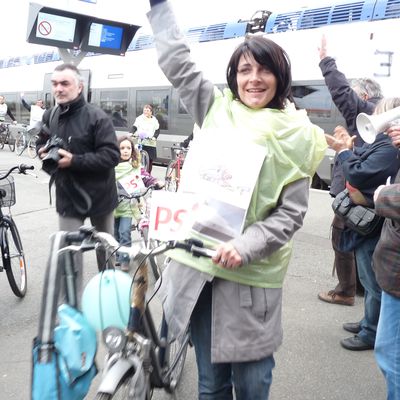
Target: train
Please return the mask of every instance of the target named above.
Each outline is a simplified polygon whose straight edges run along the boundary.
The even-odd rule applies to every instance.
[[[400,0],[362,0],[335,2],[331,5],[280,12],[265,10],[257,11],[250,20],[240,20],[187,28],[184,32],[190,44],[192,57],[205,76],[221,88],[225,87],[225,73],[227,64],[234,49],[248,34],[260,34],[272,39],[286,50],[291,60],[293,80],[293,93],[297,107],[306,109],[312,122],[320,126],[327,133],[332,133],[336,126],[346,124],[333,103],[320,71],[318,49],[323,33],[327,38],[329,54],[335,57],[339,69],[350,79],[364,77],[374,78],[380,83],[385,96],[400,96],[400,46],[397,39],[400,33]],[[118,113],[119,118],[114,120],[117,135],[129,132],[136,117],[142,113],[143,104],[153,104],[154,113],[160,124],[160,133],[157,143],[157,163],[166,164],[171,158],[171,146],[182,141],[192,132],[194,123],[177,94],[159,68],[152,35],[141,27],[134,37],[124,57],[87,53],[78,66],[85,80],[85,95],[88,101],[98,105],[112,118],[114,113]],[[26,99],[33,102],[41,97],[48,108],[55,103],[51,91],[51,73],[62,60],[58,49],[50,47],[41,53],[0,59],[0,94],[5,95],[7,103],[19,123],[29,123],[29,114],[20,103],[20,93],[23,92]],[[327,188],[330,183],[334,153],[328,149],[326,156],[321,164],[313,181],[313,187]]]

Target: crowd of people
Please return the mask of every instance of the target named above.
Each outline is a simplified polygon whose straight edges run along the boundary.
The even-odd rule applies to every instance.
[[[246,400],[268,399],[275,363],[274,354],[282,342],[282,288],[292,251],[293,235],[302,225],[308,205],[310,182],[328,146],[336,151],[330,193],[333,199],[347,187],[362,195],[363,203],[387,219],[372,235],[363,236],[346,226],[345,221],[335,214],[333,219],[331,240],[338,283],[335,288],[318,294],[319,299],[330,304],[353,306],[357,291],[364,295],[364,314],[359,321],[343,323],[343,328],[355,335],[340,341],[344,349],[358,351],[375,349],[376,360],[386,379],[389,400],[400,399],[400,339],[398,327],[400,323],[400,259],[397,249],[400,239],[399,214],[400,170],[400,123],[395,123],[385,132],[381,132],[372,144],[364,143],[357,129],[356,118],[359,113],[379,114],[400,106],[400,98],[384,98],[377,81],[365,78],[350,81],[338,70],[335,60],[328,55],[327,40],[323,37],[319,48],[320,68],[333,101],[344,118],[347,127],[338,126],[334,132],[325,132],[310,121],[305,111],[296,109],[291,91],[291,64],[285,50],[269,39],[256,35],[248,36],[235,50],[227,65],[227,89],[219,90],[198,71],[191,59],[188,45],[176,22],[172,7],[167,0],[150,0],[149,19],[157,49],[159,66],[178,93],[197,126],[196,135],[208,131],[220,136],[229,130],[232,136],[231,146],[241,146],[248,141],[263,147],[266,155],[257,179],[241,235],[216,247],[216,255],[210,260],[199,260],[171,252],[171,260],[164,271],[159,293],[172,337],[179,337],[189,326],[197,360],[199,399],[229,399]],[[127,128],[118,108],[111,117],[84,99],[81,72],[72,64],[62,64],[55,68],[51,80],[56,106],[44,111],[43,101],[30,106],[22,96],[23,105],[31,111],[30,126],[40,129],[37,151],[55,186],[55,198],[60,230],[76,231],[88,217],[97,230],[113,234],[122,245],[131,245],[131,226],[141,218],[139,207],[121,199],[117,193],[124,191],[124,179],[131,176],[140,181],[140,185],[162,188],[163,184],[151,175],[152,161],[156,159],[156,143],[160,126],[151,104],[144,105],[142,114],[135,119],[131,132],[141,141],[151,160],[150,171],[144,171],[140,163],[140,155],[132,135],[116,136],[113,120]],[[102,270],[107,262],[129,272],[129,259],[107,260],[100,249],[97,255],[98,268]],[[75,267],[79,287],[82,283],[82,259],[76,254]],[[15,119],[0,95],[0,121],[6,114]],[[193,135],[182,144],[188,145]]]

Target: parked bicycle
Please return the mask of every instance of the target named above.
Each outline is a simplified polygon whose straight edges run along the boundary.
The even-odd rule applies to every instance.
[[[27,125],[23,125],[22,129],[17,133],[15,141],[17,155],[22,155],[26,148],[29,155],[32,159],[37,157],[36,147],[36,143],[38,139],[38,133],[37,129],[33,128],[34,129],[27,130]]]
[[[0,122],[0,149],[4,149],[5,144],[8,144],[11,152],[15,151],[15,140],[12,136],[10,130],[10,123]]]
[[[176,192],[179,187],[181,175],[181,169],[183,165],[188,149],[182,147],[178,145],[174,145],[171,149],[174,155],[174,159],[170,161],[168,165],[166,170],[165,181],[165,188],[167,191]]]
[[[16,224],[11,215],[4,214],[2,208],[5,207],[11,208],[16,202],[14,178],[10,174],[17,169],[19,174],[27,174],[27,170],[31,170],[35,167],[22,164],[13,167],[0,177],[0,242],[1,258],[0,273],[5,270],[11,289],[16,296],[21,298],[25,296],[27,288],[27,275],[25,258],[20,236]]]

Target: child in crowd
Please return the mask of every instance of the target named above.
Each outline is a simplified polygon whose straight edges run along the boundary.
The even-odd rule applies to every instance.
[[[140,157],[140,153],[136,148],[132,138],[125,136],[121,136],[118,140],[120,151],[120,162],[115,168],[117,184],[119,193],[129,193],[133,186],[139,190],[142,187],[148,187],[154,185],[154,189],[163,189],[164,183],[159,181],[151,175],[143,168],[141,168]],[[114,212],[115,221],[114,232],[115,237],[121,245],[127,246],[131,246],[131,232],[132,218],[139,222],[141,215],[138,202],[136,205],[129,200],[122,198]],[[129,257],[126,255],[119,260],[121,266],[121,270],[125,271],[129,271]]]

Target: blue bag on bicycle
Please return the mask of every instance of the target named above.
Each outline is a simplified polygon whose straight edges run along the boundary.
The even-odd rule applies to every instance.
[[[82,313],[70,306],[64,304],[59,307],[58,314],[61,323],[54,329],[54,344],[49,346],[41,344],[36,340],[33,351],[33,368],[32,399],[49,400],[57,399],[64,400],[81,400],[86,396],[92,380],[97,372],[94,360],[96,352],[96,333],[86,320]],[[47,361],[40,361],[40,354],[46,350],[50,356]]]
[[[63,304],[58,307],[58,325],[55,327],[57,303],[60,291],[60,282],[63,276],[60,272],[64,267],[64,261],[57,260],[57,265],[54,265],[54,258],[50,256],[46,272],[39,326],[39,335],[34,339],[32,356],[33,360],[31,396],[32,400],[80,400],[84,399],[89,390],[91,382],[97,372],[95,361],[97,345],[96,334],[84,315],[75,308],[67,304]],[[63,245],[63,232],[59,232],[52,237],[52,255]],[[68,287],[71,280],[67,276],[66,281],[68,293],[74,292],[74,287]]]

